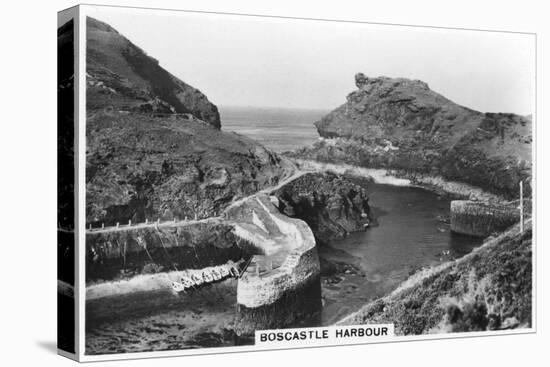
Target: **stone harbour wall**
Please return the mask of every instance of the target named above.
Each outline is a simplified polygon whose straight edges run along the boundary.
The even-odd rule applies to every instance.
[[[450,220],[451,230],[452,232],[480,237],[486,237],[496,232],[500,232],[520,221],[520,212],[517,205],[491,204],[482,202],[463,200],[455,200],[451,202],[451,216]]]
[[[87,284],[95,284],[107,281],[115,281],[139,275],[189,269],[202,269],[210,266],[226,264],[229,260],[236,262],[242,259],[249,259],[257,251],[248,242],[237,237],[232,232],[233,226],[219,219],[213,219],[193,222],[162,223],[158,226],[154,224],[96,230],[88,231],[86,235],[86,278]]]
[[[238,208],[234,214],[242,219],[248,217],[255,222],[255,226],[239,227],[238,233],[248,240],[254,239],[255,243],[264,254],[253,256],[248,267],[239,280],[237,288],[237,313],[235,325],[235,333],[240,336],[252,335],[257,330],[290,326],[294,323],[317,314],[321,309],[320,264],[313,232],[302,220],[286,217],[275,208],[268,197],[264,195],[243,203],[244,208]],[[275,241],[276,242],[261,241],[261,237]],[[260,222],[256,213],[261,211]]]

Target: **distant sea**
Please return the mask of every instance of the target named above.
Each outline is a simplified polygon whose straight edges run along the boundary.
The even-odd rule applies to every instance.
[[[297,109],[277,108],[241,107],[226,107],[219,107],[221,118],[222,130],[227,131],[232,131],[249,137],[257,141],[263,145],[277,152],[291,151],[301,147],[308,146],[318,140],[319,136],[313,123],[319,120],[330,111],[326,110]]]

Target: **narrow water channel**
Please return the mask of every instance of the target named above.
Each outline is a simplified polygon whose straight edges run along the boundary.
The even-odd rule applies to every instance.
[[[429,191],[419,188],[367,183],[359,181],[368,190],[372,215],[378,223],[364,232],[354,233],[344,239],[334,240],[329,245],[319,249],[324,273],[322,278],[323,310],[319,324],[324,325],[334,323],[346,315],[357,310],[368,301],[388,294],[412,274],[424,267],[432,266],[467,254],[482,243],[481,239],[450,233],[448,219],[450,207],[450,200]]]

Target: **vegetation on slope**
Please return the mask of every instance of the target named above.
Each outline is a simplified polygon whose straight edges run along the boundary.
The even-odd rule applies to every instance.
[[[496,238],[489,238],[484,245],[461,259],[418,273],[404,283],[391,294],[368,304],[359,311],[339,323],[343,324],[380,323],[394,323],[396,335],[495,330],[527,327],[531,327],[532,299],[532,222],[528,222],[523,233],[519,233],[519,226],[514,226]]]

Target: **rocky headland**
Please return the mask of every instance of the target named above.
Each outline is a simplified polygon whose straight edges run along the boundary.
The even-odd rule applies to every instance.
[[[347,96],[347,102],[334,110],[315,124],[322,140],[312,147],[300,150],[291,155],[297,158],[332,163],[344,163],[361,167],[387,169],[399,176],[421,181],[424,176],[469,184],[508,199],[517,198],[519,181],[523,180],[527,183],[525,194],[530,194],[532,126],[531,118],[508,113],[482,113],[459,105],[430,89],[427,84],[419,80],[382,77],[370,78],[359,72],[355,77],[357,89]]]

